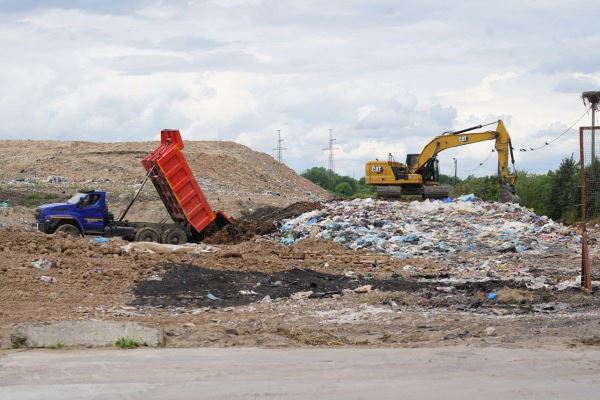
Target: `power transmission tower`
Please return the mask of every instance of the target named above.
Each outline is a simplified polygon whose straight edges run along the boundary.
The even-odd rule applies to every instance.
[[[278,134],[277,144],[277,148],[272,149],[277,151],[277,161],[281,163],[283,163],[282,158],[282,151],[287,149],[281,146],[284,139],[281,138],[281,134],[280,130],[277,130]]]
[[[329,129],[329,142],[328,147],[323,149],[323,150],[327,150],[329,151],[328,164],[328,170],[332,172],[336,172],[334,170],[335,165],[334,164],[334,145],[336,140],[333,136],[333,129]]]

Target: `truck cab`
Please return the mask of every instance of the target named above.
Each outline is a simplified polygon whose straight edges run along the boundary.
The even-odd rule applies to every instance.
[[[98,190],[79,191],[64,203],[56,203],[41,205],[36,210],[36,223],[37,229],[46,233],[63,232],[73,235],[103,234],[110,215],[107,211],[106,192]]]

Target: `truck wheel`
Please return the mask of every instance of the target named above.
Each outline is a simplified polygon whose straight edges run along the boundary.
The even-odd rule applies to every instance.
[[[156,229],[155,229],[151,227],[143,227],[136,232],[135,237],[135,241],[140,242],[159,242],[160,239],[159,234]]]
[[[187,235],[182,229],[178,228],[169,228],[165,230],[162,236],[162,243],[168,244],[179,245],[183,244],[187,242]]]
[[[69,236],[80,237],[82,236],[79,230],[75,225],[69,223],[65,223],[56,228],[55,233],[62,232]]]

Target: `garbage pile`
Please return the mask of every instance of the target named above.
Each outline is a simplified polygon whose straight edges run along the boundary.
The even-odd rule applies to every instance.
[[[525,253],[530,255],[548,253],[575,254],[580,238],[571,229],[544,216],[538,216],[532,211],[517,204],[484,202],[468,196],[466,201],[429,201],[409,203],[368,199],[359,199],[326,203],[322,209],[305,213],[296,218],[284,220],[280,230],[280,243],[291,244],[309,237],[328,239],[354,249],[366,249],[373,252],[386,253],[399,258],[447,258],[450,254],[473,253],[481,255],[495,255],[503,253]]]

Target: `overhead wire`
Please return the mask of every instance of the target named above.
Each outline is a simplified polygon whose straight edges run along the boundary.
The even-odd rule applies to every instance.
[[[541,149],[550,145],[559,139],[571,130],[572,130],[575,125],[582,119],[587,115],[591,108],[592,107],[588,107],[582,115],[570,126],[564,131],[556,137],[540,146],[534,148],[530,147],[529,149],[525,148],[519,148],[518,150],[521,152],[536,151]]]
[[[556,137],[540,146],[534,148],[530,147],[529,149],[523,148],[517,149],[521,152],[527,152],[536,151],[546,147],[550,145],[555,142],[571,130],[572,130],[575,125],[588,114],[591,109],[591,105],[590,107],[586,108],[585,112],[572,124],[565,130]],[[467,170],[463,170],[463,172],[474,172],[486,163],[494,152],[493,148],[491,152],[484,160],[478,164],[478,166],[472,169]]]

